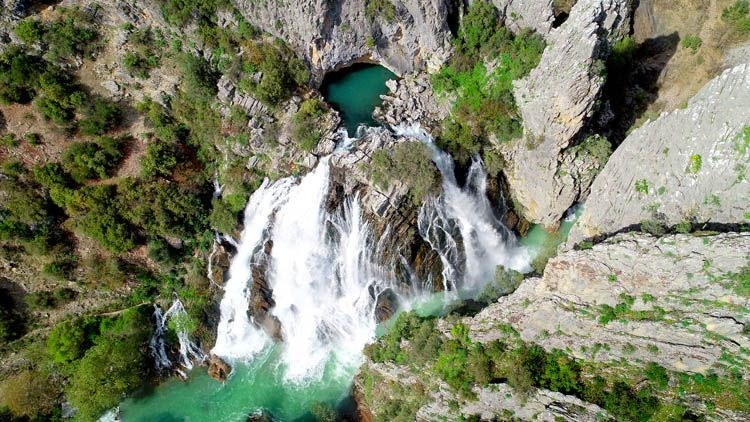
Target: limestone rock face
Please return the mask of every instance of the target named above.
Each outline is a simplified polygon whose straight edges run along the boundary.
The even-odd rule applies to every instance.
[[[533,29],[533,30],[546,38],[552,30],[555,19],[553,4],[555,0],[493,0],[492,3],[497,7],[501,14],[501,18],[505,21],[505,25],[510,29],[515,32],[525,28]]]
[[[506,161],[512,164],[505,172],[513,195],[524,209],[526,219],[549,226],[554,225],[592,180],[578,180],[570,176],[571,172],[561,171],[561,152],[571,144],[596,110],[597,99],[604,81],[599,69],[603,65],[600,61],[607,53],[609,40],[626,31],[630,7],[630,0],[579,0],[572,9],[567,21],[548,35],[547,44],[539,65],[527,77],[514,83],[514,94],[524,125],[524,141],[505,148]]]
[[[234,3],[250,23],[286,41],[311,62],[317,81],[321,80],[325,72],[355,61],[379,61],[400,75],[417,68],[438,68],[448,57],[450,50],[450,32],[447,21],[452,3],[446,0],[385,0],[392,3],[396,15],[391,19],[384,13],[377,13],[375,17],[366,15],[367,0],[285,0],[262,2],[247,0],[235,0]]]
[[[451,103],[448,98],[438,98],[434,92],[428,75],[422,73],[408,74],[399,81],[394,80],[388,81],[387,85],[390,91],[388,95],[381,95],[382,105],[376,108],[374,112],[375,118],[392,126],[396,126],[400,124],[410,124],[418,123],[427,128],[438,127],[450,113]]]
[[[747,221],[750,201],[750,183],[747,179],[746,170],[750,162],[750,134],[742,131],[750,122],[750,64],[742,64],[726,71],[706,85],[689,103],[685,109],[678,109],[633,131],[613,154],[593,184],[582,215],[571,233],[568,244],[572,245],[584,239],[617,231],[645,220],[654,220],[666,225],[687,221],[733,224]]]
[[[671,370],[704,374],[709,370],[721,371],[728,363],[721,359],[722,354],[741,357],[741,348],[750,347],[750,338],[743,334],[743,328],[750,323],[746,315],[750,299],[736,290],[738,282],[731,277],[749,263],[750,233],[728,233],[711,236],[674,235],[658,238],[645,234],[634,233],[618,235],[587,250],[567,252],[549,261],[542,278],[528,279],[512,294],[501,299],[478,314],[469,323],[474,337],[482,341],[498,338],[497,322],[509,323],[518,332],[523,340],[536,343],[548,350],[555,348],[569,350],[576,358],[606,362],[625,359],[629,362],[655,362]],[[614,308],[619,304],[627,304],[627,311],[612,318],[602,319],[604,304]]]

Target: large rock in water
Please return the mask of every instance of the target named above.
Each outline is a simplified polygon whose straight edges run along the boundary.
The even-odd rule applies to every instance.
[[[551,32],[547,39],[548,45],[543,54],[539,66],[525,78],[515,82],[514,96],[524,123],[524,141],[503,147],[506,160],[510,165],[505,171],[513,196],[523,208],[525,219],[549,226],[556,224],[562,215],[585,190],[591,182],[593,171],[578,171],[575,167],[595,167],[595,163],[565,158],[563,152],[575,139],[595,112],[597,102],[604,80],[598,68],[608,52],[609,41],[622,35],[628,28],[631,0],[578,0],[566,22]]]
[[[584,239],[614,232],[646,220],[653,220],[669,226],[685,221],[731,224],[750,221],[750,182],[745,174],[750,163],[750,133],[744,130],[750,123],[750,64],[744,64],[728,70],[707,84],[689,103],[685,109],[678,109],[633,131],[613,154],[594,182],[583,213],[571,232],[568,244],[572,245]]]
[[[211,353],[209,360],[208,375],[221,382],[225,382],[232,370],[232,367],[221,358]]]
[[[402,74],[417,68],[438,68],[449,56],[451,34],[447,24],[452,4],[449,0],[404,0],[398,1],[384,0],[383,3],[393,6],[396,15],[391,18],[381,9],[369,17],[366,11],[368,0],[284,0],[272,1],[234,0],[235,5],[250,23],[290,43],[299,53],[310,60],[319,82],[325,72],[355,61],[380,61],[397,73]]]

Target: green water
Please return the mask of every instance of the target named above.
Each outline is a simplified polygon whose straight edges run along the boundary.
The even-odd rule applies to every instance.
[[[320,381],[311,384],[297,385],[284,382],[281,378],[282,368],[278,366],[280,347],[271,347],[247,365],[238,365],[227,382],[223,384],[209,377],[204,368],[198,368],[190,373],[188,381],[172,378],[141,397],[129,398],[119,405],[123,421],[171,422],[178,421],[245,421],[248,415],[264,408],[280,421],[304,421],[313,420],[310,409],[320,402],[335,407],[347,397],[356,368],[343,368],[339,365],[329,364]]]
[[[127,399],[120,406],[121,416],[124,421],[164,422],[187,421],[245,421],[248,415],[264,408],[278,421],[305,421],[314,420],[311,409],[320,402],[339,409],[349,396],[352,379],[357,370],[356,366],[344,366],[331,359],[320,380],[302,385],[291,384],[282,380],[283,368],[279,363],[280,346],[272,346],[248,364],[237,366],[228,381],[223,384],[209,377],[202,366],[191,372],[188,381],[172,378],[149,391]],[[420,298],[409,307],[423,316],[444,314],[447,300],[444,291]],[[540,226],[534,226],[520,242],[533,254],[543,248],[551,236]],[[556,243],[566,238],[575,220],[570,219],[561,223],[559,236],[554,236]],[[378,326],[377,335],[383,335],[396,319],[392,318]]]
[[[340,112],[344,125],[351,136],[355,135],[357,127],[361,124],[366,124],[371,126],[376,124],[372,117],[375,107],[381,104],[380,95],[388,93],[385,82],[390,79],[396,79],[396,75],[387,69],[378,65],[358,64],[338,72],[332,73],[326,76],[321,90],[326,100]]]

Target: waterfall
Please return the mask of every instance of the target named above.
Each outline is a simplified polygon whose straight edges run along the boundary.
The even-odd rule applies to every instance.
[[[272,343],[271,337],[248,314],[254,282],[264,283],[274,299],[267,312],[279,322],[282,340],[278,370],[283,371],[283,378],[291,383],[320,378],[329,364],[338,369],[352,370],[360,363],[362,347],[375,336],[378,296],[389,293],[405,304],[430,292],[416,286],[432,285],[433,279],[418,280],[403,257],[393,256],[393,262],[383,263],[381,249],[389,243],[382,238],[376,240],[363,216],[358,195],[348,197],[334,210],[329,203],[329,157],[322,157],[314,170],[303,177],[287,177],[274,182],[266,180],[251,197],[245,211],[245,225],[232,260],[220,307],[221,313],[216,344],[211,352],[233,364],[250,361]],[[486,195],[486,175],[479,160],[473,161],[465,186],[459,186],[454,174],[452,158],[434,145],[430,136],[416,126],[394,128],[397,134],[416,138],[432,148],[433,158],[443,177],[442,195],[425,203],[419,214],[419,232],[438,254],[443,262],[445,290],[476,289],[492,279],[497,264],[520,270],[527,270],[529,260],[523,249],[516,246],[516,239],[495,216]],[[396,265],[407,269],[413,289],[396,289]],[[345,137],[334,154],[344,152],[356,139]],[[411,297],[398,297],[399,291]]]
[[[149,346],[154,362],[155,368],[159,371],[163,371],[173,369],[184,377],[187,371],[193,369],[193,361],[203,361],[206,357],[202,350],[194,343],[190,340],[187,327],[180,326],[180,319],[184,322],[188,315],[180,299],[175,295],[173,302],[169,309],[163,313],[158,305],[154,305],[154,311],[155,329],[154,334],[150,340]],[[166,345],[165,336],[168,330],[168,320],[177,318],[177,322],[176,332],[179,344],[179,350],[180,358],[176,366],[170,359],[166,350]]]
[[[474,293],[488,282],[494,280],[495,269],[499,265],[522,272],[529,272],[531,259],[527,250],[519,246],[514,235],[497,217],[487,197],[487,177],[481,162],[476,156],[472,161],[464,186],[459,186],[455,176],[454,163],[451,156],[437,147],[432,137],[417,125],[400,125],[393,128],[396,134],[414,138],[426,144],[432,152],[432,158],[442,176],[442,192],[440,196],[428,199],[419,211],[418,226],[420,235],[440,256],[443,268],[444,289],[449,290],[465,290]]]
[[[233,361],[250,359],[270,341],[264,332],[254,326],[247,315],[253,266],[258,266],[266,243],[273,245],[265,277],[272,292],[276,304],[269,312],[280,321],[284,342],[281,360],[286,380],[301,381],[321,373],[331,358],[344,366],[358,364],[362,346],[374,336],[375,324],[374,313],[378,295],[389,288],[393,277],[376,262],[377,249],[370,230],[363,218],[358,198],[350,198],[337,210],[330,212],[326,209],[329,185],[329,166],[327,158],[322,158],[315,170],[304,177],[296,185],[294,178],[282,179],[272,184],[266,181],[252,197],[246,211],[246,224],[233,261],[221,305],[221,317],[216,346],[211,352]]]

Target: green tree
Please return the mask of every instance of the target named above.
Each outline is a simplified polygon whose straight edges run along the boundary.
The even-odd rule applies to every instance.
[[[140,386],[147,372],[147,344],[151,331],[148,316],[141,309],[135,308],[126,311],[115,319],[102,321],[101,334],[92,348],[88,350],[75,369],[67,389],[67,395],[72,404],[76,407],[82,420],[94,420],[102,413],[117,404],[125,394]]]
[[[62,364],[68,364],[80,358],[86,350],[89,344],[84,325],[81,320],[69,320],[58,324],[53,327],[47,339],[47,353],[55,363]]]
[[[374,152],[370,165],[370,172],[373,183],[381,189],[388,189],[393,182],[399,180],[407,185],[412,200],[415,205],[421,204],[425,197],[436,190],[439,186],[440,177],[437,170],[432,161],[432,155],[430,149],[425,145],[419,142],[403,142],[396,145],[391,152],[382,149]]]

